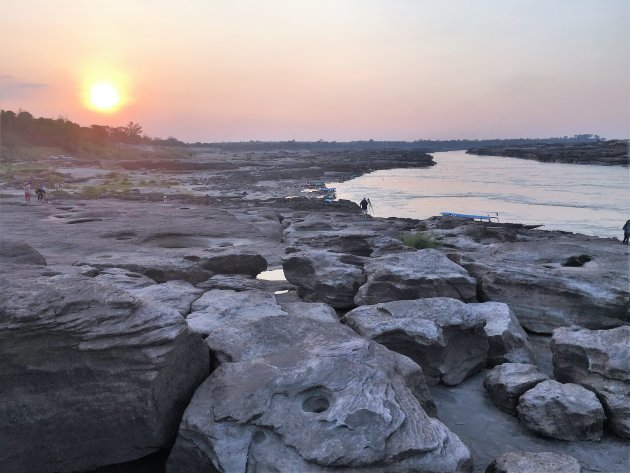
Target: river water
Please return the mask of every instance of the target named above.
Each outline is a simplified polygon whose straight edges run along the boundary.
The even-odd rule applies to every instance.
[[[621,228],[630,216],[630,171],[627,167],[549,163],[513,158],[469,155],[462,151],[432,153],[436,165],[430,168],[376,171],[342,183],[326,183],[330,187],[337,187],[337,199],[346,199],[358,202],[365,196],[371,199],[373,207],[372,215],[379,217],[405,217],[423,219],[445,212],[480,214],[498,211],[500,221],[544,225],[543,229],[560,230],[603,237],[623,237]]]

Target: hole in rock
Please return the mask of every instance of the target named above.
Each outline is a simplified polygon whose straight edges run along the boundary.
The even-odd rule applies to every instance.
[[[322,413],[329,409],[330,404],[327,398],[321,395],[316,395],[307,398],[303,403],[302,408],[305,412]]]
[[[265,440],[266,436],[263,431],[258,431],[253,435],[253,439],[252,439],[254,443],[259,444],[263,442]]]

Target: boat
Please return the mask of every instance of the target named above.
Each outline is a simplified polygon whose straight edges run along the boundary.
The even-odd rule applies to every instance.
[[[467,214],[452,212],[441,212],[441,216],[455,217],[469,219],[476,221],[486,222],[490,222],[494,221],[499,222],[498,212],[486,212],[486,215],[471,214]]]

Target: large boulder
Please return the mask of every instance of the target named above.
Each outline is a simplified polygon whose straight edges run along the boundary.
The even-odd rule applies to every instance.
[[[314,350],[331,350],[335,349],[346,350],[348,346],[355,347],[364,343],[362,338],[349,328],[335,321],[318,319],[314,317],[266,317],[253,320],[240,318],[209,334],[205,341],[217,363],[221,363],[242,361],[281,352],[294,350],[298,346],[307,344]],[[424,378],[421,368],[409,358],[394,352],[384,352],[380,353],[396,361],[396,371],[403,376],[407,385],[429,415],[435,416],[437,412]]]
[[[486,468],[485,473],[572,473],[581,473],[582,469],[579,462],[574,458],[567,455],[558,454],[553,452],[507,452],[494,459],[490,465]]]
[[[31,472],[73,472],[133,460],[170,445],[174,438],[180,418],[195,389],[209,373],[209,354],[200,337],[189,330],[183,317],[175,311],[146,303],[123,290],[80,274],[80,269],[66,267],[62,273],[46,269],[12,270],[0,275],[0,404],[0,457],[3,471],[14,473]]]
[[[197,262],[201,268],[220,274],[243,274],[255,276],[267,269],[267,261],[263,256],[255,252],[238,247],[214,250],[208,255],[200,257],[196,255],[188,256],[184,258]]]
[[[531,348],[527,335],[506,303],[487,302],[468,305],[474,315],[485,322],[484,328],[489,342],[488,363],[490,367],[504,363],[529,363],[531,359]]]
[[[505,363],[495,367],[487,373],[484,379],[484,386],[491,400],[496,406],[513,415],[517,415],[517,407],[520,396],[538,384],[549,379],[547,375],[540,373],[534,365],[517,363]]]
[[[329,305],[322,303],[292,302],[279,302],[279,303],[283,310],[293,317],[304,317],[319,320],[323,322],[339,322],[339,319],[335,310]]]
[[[449,298],[428,298],[425,299],[396,301],[356,308],[345,315],[343,321],[364,337],[374,340],[386,346],[392,350],[408,356],[419,364],[422,368],[428,383],[437,384],[456,385],[486,366],[489,344],[484,329],[485,322],[473,314],[469,306],[458,300]]]
[[[294,344],[285,350],[239,362],[221,364],[197,390],[183,417],[178,436],[167,463],[167,473],[243,472],[248,471],[322,473],[349,472],[363,473],[442,472],[462,472],[471,470],[470,453],[460,440],[439,421],[426,414],[398,371],[398,360],[388,355],[388,349],[358,337],[351,337],[341,345],[320,345],[318,340]],[[318,323],[303,318],[303,322]]]
[[[579,385],[570,383],[562,384],[553,380],[548,380],[540,383],[522,395],[517,406],[518,416],[527,428],[545,436],[563,440],[600,440],[603,433],[604,410],[594,393]]]
[[[356,305],[367,305],[398,300],[409,300],[422,298],[447,297],[468,301],[476,301],[476,280],[468,274],[466,270],[449,259],[439,251],[431,249],[425,249],[412,252],[393,254],[371,259],[365,265],[364,270],[367,277],[366,283],[360,287],[355,299]]]
[[[186,319],[189,326],[193,331],[205,337],[214,331],[220,330],[240,319],[254,320],[270,316],[283,316],[287,315],[277,303],[274,294],[256,290],[246,291],[221,290],[217,289],[203,293],[203,295],[192,303],[191,312]]]
[[[360,286],[365,282],[365,278],[362,267],[364,261],[356,256],[333,253],[321,250],[311,250],[291,253],[283,258],[282,263],[285,276],[287,280],[298,287],[298,295],[308,302],[323,302],[335,308],[345,308],[354,307],[354,298]]]
[[[559,381],[577,383],[595,392],[604,406],[610,428],[621,437],[630,438],[630,326],[625,326],[608,330],[592,330],[572,328],[560,328],[554,331],[551,343],[551,349],[553,354],[554,374]]]
[[[47,263],[43,255],[28,244],[18,241],[4,239],[0,239],[0,263],[3,265],[9,264],[24,265],[41,265],[45,266]]]

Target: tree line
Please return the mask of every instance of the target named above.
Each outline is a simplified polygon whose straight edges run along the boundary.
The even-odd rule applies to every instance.
[[[57,147],[69,152],[75,152],[82,143],[91,143],[103,145],[114,143],[163,145],[184,145],[184,143],[174,138],[163,139],[150,137],[144,134],[141,125],[132,121],[125,125],[116,127],[99,125],[84,127],[65,118],[61,117],[54,119],[41,117],[37,118],[27,111],[0,110],[0,145],[7,147],[23,145],[35,145]]]

